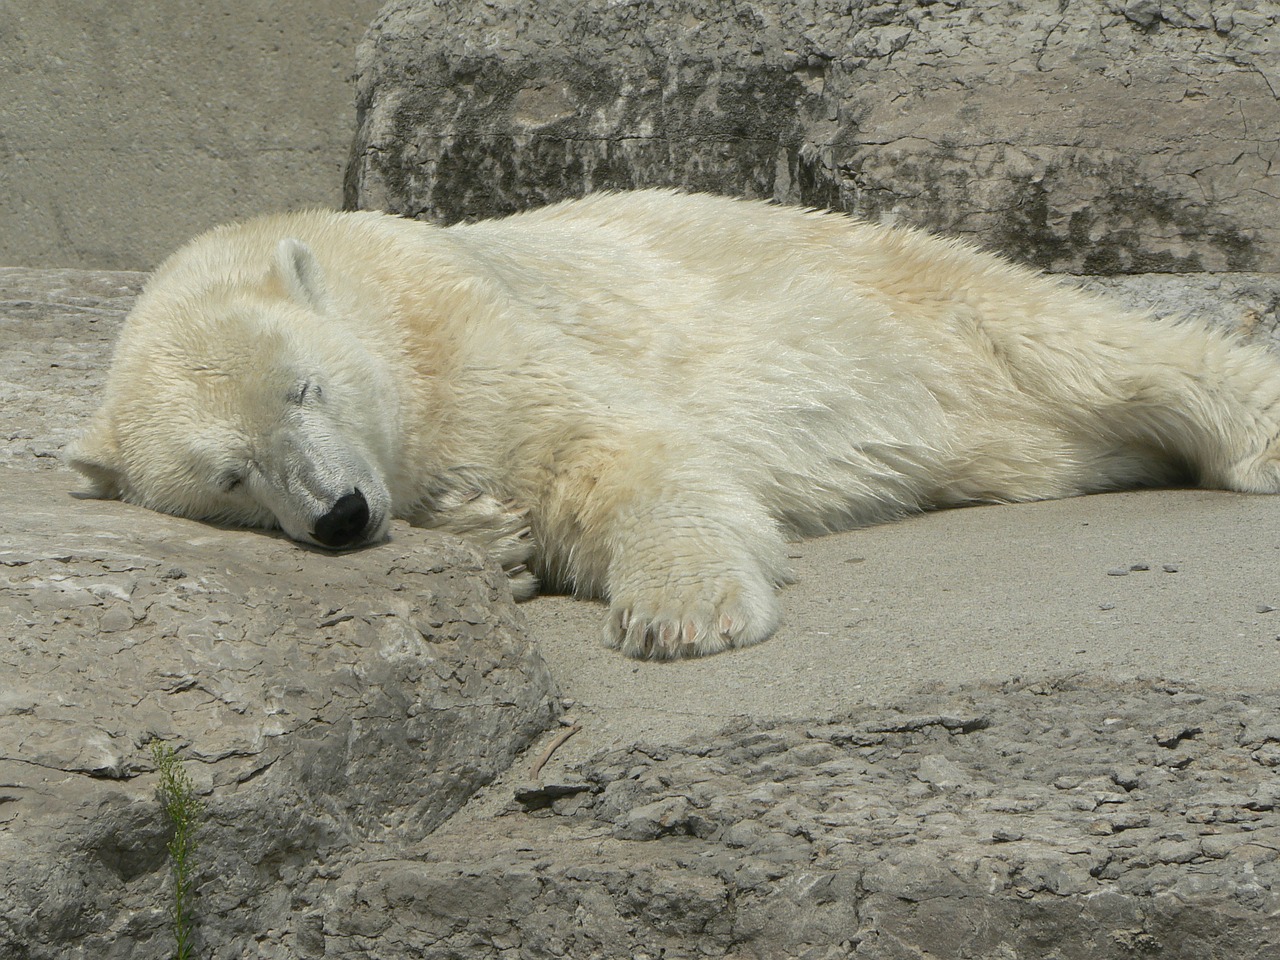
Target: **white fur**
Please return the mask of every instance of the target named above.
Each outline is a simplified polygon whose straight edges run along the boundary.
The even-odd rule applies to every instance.
[[[1136,314],[958,243],[841,217],[743,201],[648,191],[592,197],[501,220],[444,229],[374,213],[284,215],[219,229],[192,242],[158,269],[122,333],[103,406],[71,460],[106,494],[178,514],[250,525],[278,524],[299,541],[313,540],[318,519],[356,487],[368,501],[370,518],[360,540],[379,540],[392,516],[469,535],[491,551],[528,593],[526,561],[549,586],[609,599],[606,641],[633,656],[693,656],[765,639],[779,621],[774,588],[787,580],[784,541],[961,503],[1051,498],[1190,477],[1206,486],[1263,492],[1280,491],[1280,366],[1270,354],[1193,323],[1174,323]]]

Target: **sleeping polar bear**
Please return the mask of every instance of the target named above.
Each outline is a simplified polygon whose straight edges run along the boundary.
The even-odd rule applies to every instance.
[[[954,241],[771,204],[657,191],[593,196],[496,221],[442,228],[377,213],[315,212],[271,217],[215,230],[193,241],[158,268],[122,331],[101,409],[70,457],[99,493],[181,516],[283,530],[295,540],[343,549],[382,540],[393,517],[469,536],[500,561],[521,595],[542,584],[609,601],[605,641],[631,656],[665,658],[706,654],[766,639],[779,623],[775,589],[787,580],[786,540],[856,527],[920,510],[979,502],[1032,500],[1189,479],[1204,486],[1269,493],[1280,491],[1280,363],[1268,352],[1202,326],[1140,316]]]

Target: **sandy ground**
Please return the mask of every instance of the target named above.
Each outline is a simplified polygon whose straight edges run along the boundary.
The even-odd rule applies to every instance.
[[[555,767],[601,748],[634,741],[673,742],[715,731],[737,714],[762,719],[831,717],[929,684],[1082,674],[1112,680],[1159,677],[1191,680],[1223,689],[1274,689],[1280,682],[1280,609],[1280,499],[1197,489],[1108,494],[1063,501],[945,511],[793,545],[797,583],[784,591],[785,624],[764,644],[695,661],[656,663],[627,660],[599,642],[603,605],[560,597],[541,597],[523,605],[530,628],[582,729],[555,752]]]

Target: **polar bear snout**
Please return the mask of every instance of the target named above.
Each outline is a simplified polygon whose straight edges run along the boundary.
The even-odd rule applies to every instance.
[[[329,510],[317,520],[312,536],[321,545],[335,549],[346,548],[369,540],[370,510],[364,494],[357,487],[353,492],[340,497]]]

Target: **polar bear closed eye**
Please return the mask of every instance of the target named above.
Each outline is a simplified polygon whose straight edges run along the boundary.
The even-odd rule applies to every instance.
[[[956,242],[778,206],[654,190],[590,197],[498,221],[442,228],[374,213],[308,213],[266,218],[210,232],[184,247],[156,271],[122,331],[101,408],[70,458],[100,493],[175,514],[251,526],[279,526],[297,540],[341,549],[380,541],[392,517],[446,529],[475,540],[507,570],[521,595],[542,584],[608,600],[605,641],[632,656],[665,658],[705,654],[766,639],[779,622],[775,589],[787,580],[785,541],[962,503],[1043,499],[1189,478],[1205,486],[1269,493],[1280,490],[1280,366],[1271,354],[1203,327],[1137,315]]]

